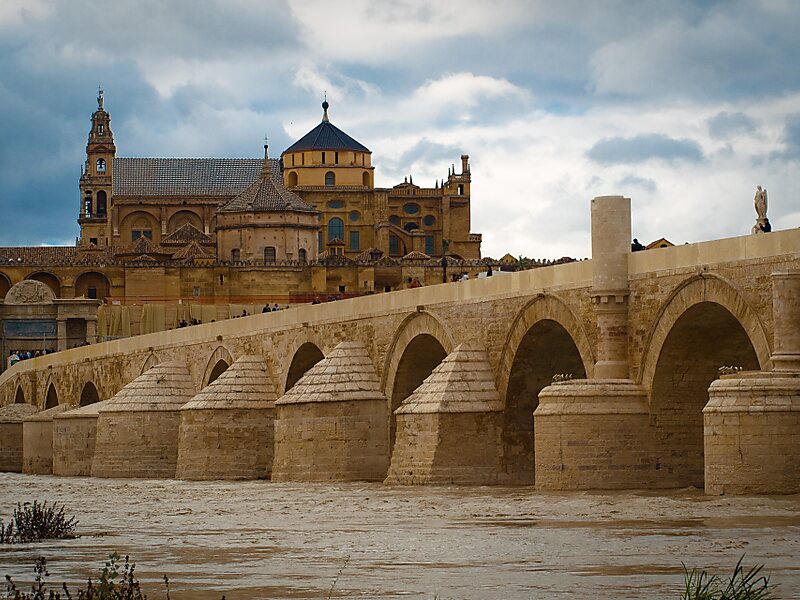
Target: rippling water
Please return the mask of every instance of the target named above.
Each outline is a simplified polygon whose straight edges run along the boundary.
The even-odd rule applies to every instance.
[[[163,573],[169,574],[172,600],[248,599],[355,598],[523,599],[538,598],[679,598],[682,581],[682,562],[728,573],[744,552],[747,564],[764,563],[782,598],[800,598],[800,497],[707,497],[695,489],[663,493],[543,493],[527,488],[388,487],[377,484],[303,484],[196,482],[153,480],[109,480],[0,474],[0,516],[8,518],[17,502],[36,499],[63,502],[79,520],[80,539],[30,545],[0,546],[0,575],[11,574],[17,581],[30,581],[35,556],[47,556],[52,582],[79,582],[96,573],[109,553],[130,554],[150,600],[163,597]]]

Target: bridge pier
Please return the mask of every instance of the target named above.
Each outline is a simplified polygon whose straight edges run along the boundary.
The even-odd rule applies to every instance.
[[[181,408],[176,478],[192,480],[249,479],[267,478],[272,472],[275,387],[261,356],[245,355],[234,362],[228,369]]]
[[[272,475],[273,481],[381,481],[385,478],[389,463],[388,430],[389,417],[388,400],[380,390],[380,384],[365,346],[358,342],[340,342],[328,356],[310,368],[288,392],[275,402],[275,450]]]
[[[772,274],[774,329],[772,361],[774,370],[745,372],[724,376],[712,383],[709,389],[709,401],[704,410],[705,488],[707,494],[800,493],[800,272],[780,272]]]
[[[30,416],[23,419],[23,473],[48,475],[53,474],[54,418],[74,407],[66,404],[61,404]]]
[[[0,407],[0,472],[22,472],[23,454],[23,419],[37,412],[37,407],[23,402]]]
[[[53,419],[53,474],[57,476],[91,476],[97,433],[97,423],[100,409],[109,401],[97,402],[56,415]]]
[[[395,412],[397,419],[396,438],[386,483],[411,485],[434,484],[483,485],[497,484],[501,469],[500,462],[503,404],[494,384],[494,376],[485,349],[465,343],[456,347],[419,387],[407,398]]]
[[[597,326],[597,353],[593,379],[559,382],[544,388],[539,395],[539,405],[535,411],[535,481],[538,489],[619,489],[654,486],[648,427],[649,414],[646,390],[629,379],[628,336],[628,308],[629,288],[628,259],[630,251],[631,229],[630,199],[620,196],[595,197],[591,203],[592,259],[593,266],[591,295]]]

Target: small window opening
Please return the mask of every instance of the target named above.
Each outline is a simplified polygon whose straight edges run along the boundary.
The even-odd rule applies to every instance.
[[[231,258],[232,262],[239,262],[240,260],[240,249],[236,248],[238,249],[232,249],[231,252]]]
[[[325,174],[325,186],[334,186],[335,184],[335,174],[330,171]]]
[[[106,171],[106,163],[105,159],[101,158],[99,158],[96,162],[96,169],[98,173],[105,173]]]
[[[265,263],[270,264],[274,264],[276,261],[276,247],[264,247],[264,259]]]
[[[326,154],[323,150],[322,155],[322,164],[326,164]]]
[[[338,165],[339,163],[339,155],[338,150],[336,153],[335,151],[334,163]]]
[[[91,287],[87,289],[87,297],[90,299],[97,299],[97,289],[92,287]]]

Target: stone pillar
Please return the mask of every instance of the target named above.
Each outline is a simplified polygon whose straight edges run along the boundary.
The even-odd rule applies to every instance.
[[[628,264],[631,234],[630,199],[620,196],[595,197],[591,203],[592,227],[592,259],[593,277],[591,294],[597,323],[596,359],[593,379],[559,382],[544,388],[539,395],[539,404],[534,413],[535,480],[537,489],[622,489],[660,486],[649,437],[649,410],[646,390],[629,379],[628,340]]]
[[[66,318],[57,318],[57,350],[62,351],[67,349],[67,322]]]
[[[591,230],[593,279],[591,296],[594,305],[597,324],[597,359],[594,375],[595,379],[625,379],[629,378],[627,332],[628,310],[628,257],[630,250],[631,228],[630,199],[620,196],[595,197],[591,203]]]
[[[89,319],[86,319],[86,341],[91,344],[96,343],[97,339],[97,317]]]
[[[723,376],[709,387],[709,401],[704,410],[705,489],[707,494],[768,494],[800,492],[800,384],[800,272],[773,273],[773,338],[772,371],[742,372]]]
[[[774,371],[800,371],[800,273],[780,272],[772,274],[773,285],[774,347],[772,357]]]

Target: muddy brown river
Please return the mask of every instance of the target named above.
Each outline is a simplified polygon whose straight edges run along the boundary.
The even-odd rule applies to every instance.
[[[662,492],[588,493],[541,493],[529,488],[387,487],[379,484],[279,484],[268,482],[192,482],[157,480],[112,480],[34,476],[0,473],[0,516],[7,519],[18,501],[44,500],[61,502],[79,519],[79,539],[0,547],[0,575],[10,574],[19,582],[31,582],[34,557],[46,555],[52,582],[80,582],[97,571],[112,550],[131,556],[149,599],[164,598],[162,576],[168,574],[172,600],[249,599],[362,598],[402,598],[500,600],[544,598],[679,598],[683,579],[681,562],[728,573],[743,553],[746,565],[764,562],[781,598],[800,598],[800,497],[707,497],[695,489]]]

